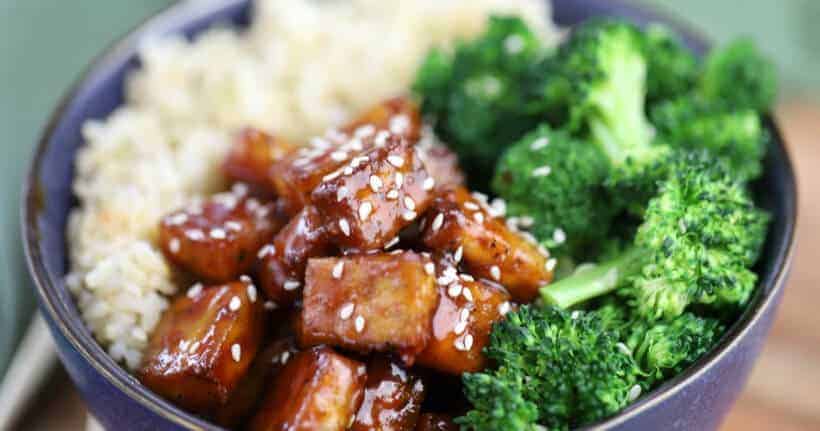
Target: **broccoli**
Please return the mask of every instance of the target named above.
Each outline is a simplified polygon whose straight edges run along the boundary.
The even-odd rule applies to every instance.
[[[532,419],[530,406],[537,407],[537,423],[552,429],[566,429],[605,418],[617,412],[638,397],[643,389],[638,381],[643,374],[617,336],[596,313],[569,312],[554,307],[542,308],[525,305],[494,326],[486,352],[496,363],[496,368],[463,376],[467,396],[475,408],[457,421],[469,429],[484,430],[529,429],[533,424],[523,424],[519,427],[502,426],[501,418],[516,420]],[[480,386],[488,383],[492,384],[483,391]]]
[[[658,139],[673,148],[686,150],[707,149],[713,156],[721,158],[728,164],[732,173],[742,180],[749,180],[758,177],[762,171],[761,163],[768,141],[768,135],[761,123],[758,113],[750,109],[726,109],[722,103],[711,102],[696,96],[688,96],[664,102],[652,110],[651,117],[658,133]]]
[[[561,254],[565,251],[574,256],[579,256],[587,249],[603,242],[606,238],[613,213],[602,185],[609,169],[609,160],[600,148],[587,142],[575,139],[563,130],[553,130],[549,125],[542,125],[511,146],[499,161],[492,184],[493,191],[507,202],[508,214],[514,216],[531,216],[534,220],[532,233],[537,237],[543,239],[554,254]],[[563,229],[567,241],[560,243],[553,238],[556,229]]]
[[[750,109],[759,112],[767,112],[771,107],[775,99],[777,84],[775,65],[763,55],[749,39],[739,39],[719,49],[712,51],[707,58],[699,84],[699,92],[707,99],[722,103],[734,109]]]
[[[477,39],[457,45],[452,56],[435,49],[429,53],[418,72],[413,88],[422,98],[423,115],[435,118],[436,131],[458,154],[471,175],[470,181],[483,189],[491,176],[494,164],[503,149],[538,124],[539,118],[529,107],[531,96],[521,82],[527,80],[533,65],[543,57],[544,50],[539,39],[520,18],[492,16],[485,32]]]
[[[662,100],[671,99],[681,96],[690,92],[696,85],[700,70],[698,60],[690,50],[682,44],[678,37],[667,28],[661,25],[652,24],[644,32],[645,55],[647,59],[647,103],[651,105]]]
[[[736,309],[747,302],[756,284],[756,274],[749,269],[755,262],[764,239],[769,218],[766,213],[756,208],[743,185],[730,176],[725,166],[712,160],[704,153],[694,153],[675,161],[668,169],[668,178],[661,183],[658,194],[650,201],[631,248],[618,257],[541,289],[542,298],[545,302],[566,308],[617,289],[621,295],[627,296],[639,315],[646,319],[673,318],[683,313],[689,305],[698,304],[719,309]]]
[[[652,384],[656,384],[679,373],[698,359],[712,347],[726,329],[718,320],[696,316],[691,313],[687,312],[669,321],[650,324],[643,322],[638,322],[630,326],[631,332],[626,343],[631,350],[636,361],[647,374],[647,380]]]

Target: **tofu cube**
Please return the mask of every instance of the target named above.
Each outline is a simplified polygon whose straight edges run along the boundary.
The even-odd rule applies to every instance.
[[[296,151],[298,147],[292,143],[280,137],[276,137],[258,129],[246,128],[237,135],[231,148],[222,166],[222,171],[229,180],[246,183],[269,195],[275,194],[270,174],[272,168],[275,162]]]
[[[263,402],[262,406],[251,421],[249,429],[255,431],[305,430],[340,431],[348,428],[361,403],[367,378],[365,365],[336,353],[329,347],[321,346],[298,353],[288,361],[275,380]]]
[[[439,191],[464,185],[465,177],[459,165],[458,156],[452,151],[441,143],[431,141],[423,138],[418,144],[419,154],[428,172],[435,179],[435,190]]]
[[[367,381],[362,404],[350,429],[354,431],[382,430],[387,431],[413,431],[417,422],[425,391],[424,385],[421,379],[409,373],[401,365],[382,356],[376,356],[370,362],[367,369]]]
[[[232,393],[248,370],[260,346],[264,332],[265,316],[261,300],[250,294],[250,284],[243,282],[234,282],[228,284],[203,288],[199,285],[173,301],[169,309],[165,311],[150,339],[137,375],[141,382],[153,391],[189,411],[208,417],[228,402]]]

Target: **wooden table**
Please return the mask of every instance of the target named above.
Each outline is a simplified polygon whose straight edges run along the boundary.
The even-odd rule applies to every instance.
[[[778,113],[798,173],[800,197],[798,231],[798,246],[790,282],[774,328],[744,394],[727,419],[723,431],[805,431],[820,430],[820,265],[814,261],[820,257],[815,247],[820,247],[820,153],[820,105],[793,102],[781,106]],[[58,369],[35,405],[24,419],[20,430],[83,430],[86,413],[83,404],[63,370]]]

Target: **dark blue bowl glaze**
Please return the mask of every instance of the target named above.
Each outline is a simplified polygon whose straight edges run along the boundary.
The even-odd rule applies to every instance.
[[[126,73],[138,65],[135,55],[136,47],[144,37],[173,33],[196,34],[216,22],[247,26],[250,8],[248,0],[226,0],[203,2],[183,2],[150,19],[96,60],[55,111],[36,151],[24,190],[22,213],[23,238],[30,270],[36,283],[41,310],[48,321],[62,361],[93,413],[107,429],[151,430],[164,429],[202,429],[215,430],[219,428],[181,410],[152,393],[113,361],[92,338],[63,282],[67,267],[65,228],[68,211],[74,203],[71,188],[74,155],[81,143],[81,125],[85,120],[104,118],[123,102],[122,85]],[[724,337],[719,346],[686,371],[646,396],[613,418],[591,425],[590,429],[625,430],[711,430],[717,428],[742,389],[770,328],[783,291],[793,247],[797,197],[793,170],[776,125],[771,120],[767,122],[774,139],[765,163],[765,175],[757,186],[759,202],[772,213],[774,219],[763,256],[757,268],[761,276],[761,287],[749,308]],[[708,44],[689,30],[649,10],[612,0],[554,0],[555,19],[561,24],[569,25],[595,15],[613,15],[625,17],[639,23],[663,21],[681,32],[692,49],[702,54]]]

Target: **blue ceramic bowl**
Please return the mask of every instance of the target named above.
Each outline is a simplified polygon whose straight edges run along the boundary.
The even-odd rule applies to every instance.
[[[123,80],[127,72],[137,66],[135,54],[139,41],[145,37],[173,33],[196,34],[216,22],[247,26],[250,6],[247,0],[184,2],[172,7],[145,23],[96,60],[55,111],[36,151],[25,188],[22,215],[23,233],[29,267],[37,286],[40,307],[52,330],[62,361],[94,415],[107,429],[220,429],[183,411],[152,393],[113,361],[94,340],[83,323],[76,307],[62,280],[67,268],[65,229],[67,214],[74,203],[71,188],[75,152],[82,143],[80,127],[88,119],[105,117],[123,102]],[[761,287],[748,309],[715,349],[682,374],[668,382],[616,416],[592,426],[597,429],[620,430],[711,430],[717,428],[742,389],[770,327],[783,291],[792,252],[796,212],[796,190],[793,170],[776,125],[768,120],[773,140],[765,165],[765,176],[757,186],[759,200],[775,217],[759,269]],[[679,30],[693,50],[702,54],[707,44],[692,32],[648,10],[611,0],[554,0],[555,20],[562,25],[574,24],[594,15],[617,15],[642,23],[662,21]]]

